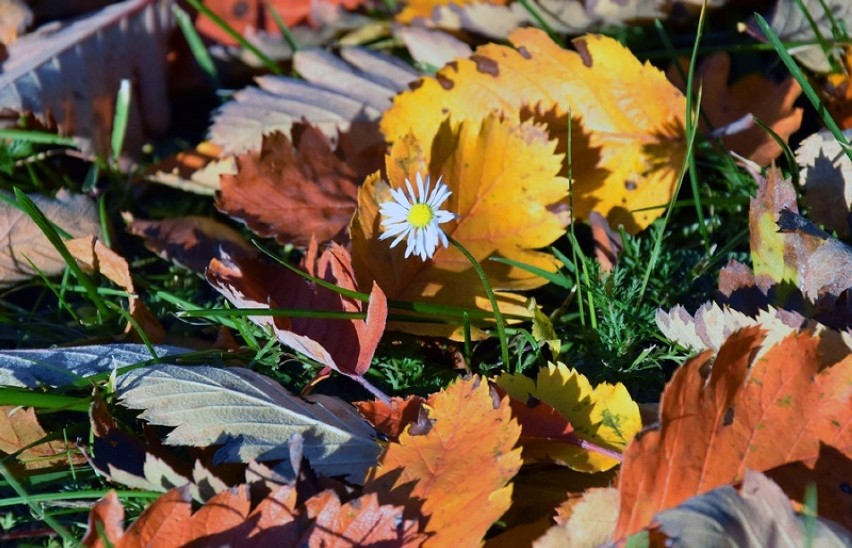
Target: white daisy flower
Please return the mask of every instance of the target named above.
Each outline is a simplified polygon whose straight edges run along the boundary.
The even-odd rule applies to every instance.
[[[437,225],[456,219],[456,215],[448,211],[438,209],[451,194],[449,188],[438,179],[434,189],[431,189],[430,175],[426,175],[425,184],[421,174],[417,173],[416,177],[417,189],[416,195],[409,179],[405,178],[408,194],[402,189],[391,189],[393,200],[381,204],[380,211],[384,218],[382,224],[384,231],[380,238],[382,240],[397,237],[389,246],[394,247],[407,237],[406,259],[413,253],[425,261],[433,256],[439,243],[446,247],[448,246],[447,236]]]

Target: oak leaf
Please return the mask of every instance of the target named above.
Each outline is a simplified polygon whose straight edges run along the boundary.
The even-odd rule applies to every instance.
[[[379,464],[368,473],[364,488],[367,493],[377,493],[381,502],[404,505],[407,517],[419,516],[425,523],[424,532],[430,535],[426,545],[477,545],[489,528],[510,506],[512,487],[509,483],[521,466],[520,450],[514,448],[520,434],[520,427],[512,418],[507,398],[496,400],[485,380],[480,377],[458,380],[435,396],[429,409],[429,418],[416,433],[410,426],[400,435],[399,443],[390,443],[380,457]]]
[[[376,282],[391,299],[428,302],[472,308],[490,308],[480,280],[470,263],[455,247],[439,248],[430,261],[404,259],[404,245],[392,249],[386,241],[380,241],[380,204],[390,199],[390,188],[405,188],[405,179],[415,180],[415,173],[430,173],[434,179],[440,177],[453,193],[442,208],[458,215],[457,219],[442,226],[446,233],[465,246],[484,269],[493,288],[497,290],[529,289],[546,284],[545,279],[521,269],[486,259],[492,256],[500,256],[552,271],[558,267],[554,257],[534,249],[550,244],[563,234],[567,218],[554,210],[568,194],[568,181],[556,175],[560,168],[560,158],[553,154],[554,145],[542,127],[529,122],[520,124],[489,115],[480,124],[469,120],[453,127],[449,121],[441,125],[434,141],[420,142],[410,136],[395,142],[385,163],[390,187],[376,175],[368,178],[359,192],[357,209],[350,228],[354,266],[360,285]],[[522,306],[523,298],[506,292],[497,292],[501,310],[526,316],[530,313]],[[424,329],[423,324],[408,324],[405,329],[416,332]],[[442,326],[435,329],[446,332],[447,328]]]
[[[614,226],[622,224],[631,232],[638,232],[661,214],[662,209],[634,211],[664,205],[671,199],[685,151],[684,132],[685,98],[659,71],[649,64],[643,64],[614,39],[590,34],[574,41],[577,51],[563,50],[538,29],[519,29],[508,37],[517,49],[493,44],[482,46],[468,59],[459,59],[442,68],[434,78],[424,78],[414,90],[398,95],[382,119],[381,126],[389,141],[397,142],[410,133],[428,148],[444,119],[481,121],[496,110],[511,118],[525,110],[542,113],[550,112],[562,125],[551,130],[553,137],[564,137],[568,113],[581,123],[583,135],[574,134],[572,157],[583,161],[573,166],[575,217],[586,219],[592,210],[601,211]]]
[[[387,299],[379,286],[373,282],[368,304],[313,283],[309,284],[304,278],[283,266],[270,264],[256,259],[234,260],[225,256],[222,260],[214,259],[207,270],[207,279],[214,287],[240,308],[285,308],[309,311],[353,313],[367,313],[364,319],[330,319],[317,317],[253,316],[252,320],[259,325],[271,327],[281,342],[332,369],[363,382],[360,378],[367,370],[384,331],[387,314]],[[306,258],[307,273],[350,291],[357,291],[350,255],[341,245],[333,244],[316,260],[316,242],[313,243]]]
[[[689,498],[743,479],[746,469],[765,471],[786,463],[818,458],[821,444],[833,446],[848,456],[852,451],[852,432],[846,419],[852,388],[847,381],[852,375],[852,354],[829,367],[820,369],[819,338],[807,333],[789,335],[759,359],[753,358],[764,337],[759,327],[748,327],[729,337],[710,366],[713,355],[709,352],[691,360],[677,371],[662,396],[660,426],[637,437],[625,451],[620,477],[621,507],[615,538],[622,538],[646,526],[658,511],[674,507]]]
[[[642,427],[638,407],[622,384],[602,383],[593,388],[585,376],[561,363],[556,363],[540,369],[536,381],[523,375],[503,373],[495,382],[513,398],[521,402],[539,401],[550,406],[573,427],[573,436],[615,453],[621,453],[630,441]],[[605,471],[617,465],[619,461],[613,456],[593,451],[572,439],[546,440],[550,435],[524,442],[525,459],[551,459],[579,471],[590,472]],[[542,426],[532,423],[533,432]],[[523,426],[530,423],[519,418]],[[524,430],[521,435],[526,436],[529,430]]]
[[[340,157],[336,156],[325,136],[315,128],[307,126],[298,131],[295,127],[293,141],[278,132],[264,138],[260,153],[247,153],[236,158],[238,167],[236,175],[222,175],[216,205],[220,211],[243,222],[255,233],[264,237],[274,237],[279,243],[306,246],[313,236],[321,242],[340,238],[355,209],[357,193],[356,174]]]

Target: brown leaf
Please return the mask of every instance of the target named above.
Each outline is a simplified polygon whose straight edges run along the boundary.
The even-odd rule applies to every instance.
[[[274,237],[279,243],[306,246],[313,236],[322,242],[343,237],[342,232],[348,224],[355,210],[357,195],[357,175],[341,158],[335,155],[328,141],[318,129],[306,125],[299,131],[294,127],[293,144],[284,134],[276,133],[264,138],[261,154],[250,153],[237,157],[238,171],[236,175],[224,175],[221,179],[221,190],[217,197],[217,207],[223,212],[243,222],[253,231],[262,237]]]
[[[11,406],[0,406],[0,451],[7,454],[12,454],[24,449],[17,457],[24,467],[31,470],[51,467],[56,465],[79,464],[85,462],[84,457],[77,451],[71,448],[61,441],[56,440],[40,443],[32,447],[24,448],[48,436],[39,423],[34,409]]]
[[[123,524],[125,511],[115,491],[110,489],[107,495],[97,501],[89,512],[87,530],[80,544],[89,548],[105,548],[115,545],[124,534]]]
[[[427,545],[472,544],[479,543],[487,530],[509,507],[512,488],[509,483],[521,466],[520,449],[514,449],[520,434],[520,427],[512,418],[507,398],[496,400],[485,380],[479,376],[464,380],[460,379],[435,396],[429,416],[431,428],[421,435],[414,435],[410,429],[400,434],[399,443],[390,443],[380,458],[378,466],[369,472],[365,484],[365,492],[376,492],[383,503],[405,505],[407,516],[420,516],[422,521],[427,521],[424,532],[431,533]]]
[[[427,400],[419,396],[410,396],[404,399],[397,397],[390,398],[387,403],[380,400],[353,402],[360,414],[382,434],[394,441],[396,441],[407,426],[417,420]]]
[[[220,188],[220,175],[233,175],[237,171],[236,162],[233,156],[223,156],[221,147],[209,141],[200,142],[194,149],[182,151],[152,166],[146,170],[145,179],[154,182],[189,192],[205,195],[214,195]]]
[[[73,135],[83,150],[107,157],[111,149],[111,135],[115,106],[115,95],[122,79],[132,79],[138,94],[130,103],[131,113],[125,141],[125,150],[132,151],[141,146],[143,126],[151,132],[163,131],[169,126],[170,110],[166,87],[166,48],[174,22],[169,4],[147,0],[132,0],[109,6],[68,22],[56,23],[49,28],[27,34],[8,47],[9,58],[5,61],[0,79],[0,108],[20,112],[32,112],[41,122],[54,121],[63,135]]]
[[[61,256],[34,222],[24,212],[0,201],[0,236],[4,245],[0,249],[0,285],[10,285],[31,277],[37,273],[30,264],[31,261],[38,270],[48,276],[52,276],[62,273],[67,266]],[[62,189],[53,199],[38,195],[29,196],[50,221],[74,237],[101,233],[96,204],[86,196],[72,194]]]
[[[373,355],[384,330],[387,314],[387,300],[378,285],[373,284],[368,305],[315,284],[310,284],[301,276],[282,266],[269,264],[256,259],[232,260],[213,259],[207,272],[208,281],[231,301],[241,308],[285,308],[312,311],[343,312],[366,312],[365,319],[337,320],[275,316],[256,316],[251,319],[260,325],[271,327],[278,338],[288,346],[337,371],[350,376],[360,376],[369,368]],[[322,255],[316,263],[308,265],[308,272],[348,290],[357,291],[349,253],[337,244],[332,244]]]
[[[135,293],[132,276],[128,264],[125,259],[105,245],[93,235],[64,242],[71,255],[79,262],[83,270],[89,272],[98,272],[130,294]],[[151,342],[158,343],[165,339],[165,331],[159,322],[136,295],[132,295],[129,299],[129,312],[138,325]],[[136,328],[129,322],[125,329],[125,333],[134,334]]]
[[[662,396],[660,426],[636,438],[626,450],[620,479],[621,507],[615,538],[622,538],[646,526],[657,511],[673,507],[691,497],[742,479],[746,468],[761,472],[786,463],[818,458],[821,443],[832,445],[848,455],[852,448],[852,432],[846,419],[852,388],[847,381],[852,375],[852,354],[830,367],[819,370],[819,338],[807,333],[790,335],[756,361],[753,356],[763,337],[759,328],[751,327],[735,333],[722,346],[709,372],[712,354],[706,353],[688,362],[677,371]]]
[[[534,548],[556,548],[561,546],[584,547],[595,547],[604,544],[611,538],[618,515],[619,493],[617,489],[610,487],[592,488],[579,495],[572,496],[557,508],[556,525],[548,530],[546,534],[534,543]]]
[[[793,106],[802,89],[791,76],[779,84],[758,73],[750,73],[728,86],[731,62],[728,53],[719,53],[706,58],[698,67],[695,77],[703,88],[702,108],[714,130],[733,123],[749,115],[753,115],[773,129],[786,143],[789,137],[799,129],[802,120],[803,110]],[[768,133],[754,123],[746,129],[724,137],[723,141],[726,147],[750,159],[763,167],[781,154],[782,149]],[[666,72],[669,79],[683,91],[686,87],[678,71],[671,68]],[[686,69],[689,63],[685,61],[680,64]]]
[[[192,271],[203,274],[213,258],[222,258],[223,254],[236,260],[257,257],[257,250],[243,238],[241,234],[228,226],[209,217],[189,216],[156,221],[148,220],[132,220],[126,228],[130,233],[145,239],[145,247],[163,258],[184,266]]]

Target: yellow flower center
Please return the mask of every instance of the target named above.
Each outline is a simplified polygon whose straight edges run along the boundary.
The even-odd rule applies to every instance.
[[[433,218],[433,210],[426,204],[419,203],[413,205],[410,209],[407,220],[408,220],[409,224],[417,228],[424,228],[429,225]]]

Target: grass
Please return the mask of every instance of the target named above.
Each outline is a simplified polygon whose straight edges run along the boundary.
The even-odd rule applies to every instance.
[[[582,225],[573,225],[551,250],[563,266],[557,273],[542,273],[551,283],[532,293],[562,345],[555,353],[528,323],[492,321],[489,313],[478,310],[435,306],[427,303],[391,301],[394,318],[427,322],[450,322],[469,335],[459,342],[393,335],[380,346],[367,377],[382,390],[391,395],[430,394],[466,370],[492,375],[507,370],[533,375],[549,361],[563,361],[596,381],[623,382],[638,401],[655,401],[670,374],[689,357],[689,352],[664,338],[654,324],[655,312],[680,304],[692,309],[713,297],[717,269],[731,259],[748,260],[747,208],[755,183],[716,143],[707,140],[698,127],[702,97],[691,68],[687,76],[687,147],[676,192],[660,220],[636,236],[621,232],[624,250],[617,266],[605,273],[593,256],[591,236]],[[28,193],[52,194],[61,187],[98,194],[106,239],[128,259],[139,296],[175,339],[210,346],[226,327],[241,347],[240,352],[204,354],[202,361],[248,367],[269,376],[295,392],[302,392],[322,367],[284,347],[246,317],[259,312],[233,309],[200,277],[152,255],[140,242],[110,228],[120,225],[120,212],[129,209],[140,217],[168,217],[188,214],[214,215],[213,206],[175,191],[164,191],[141,204],[128,199],[127,178],[116,161],[122,150],[129,105],[126,93],[118,99],[110,159],[86,159],[74,151],[75,140],[25,128],[0,130],[0,187],[8,192],[5,202],[25,211],[69,264],[64,276],[34,276],[28,281],[0,289],[0,345],[6,348],[44,348],[54,345],[107,343],[122,338],[129,318],[129,297],[102,277],[87,275],[70,256],[63,243],[67,237],[42,215]],[[33,542],[48,546],[72,546],[81,537],[89,504],[114,487],[87,465],[53,467],[47,470],[24,470],[12,454],[0,460],[0,529],[5,532],[33,528]],[[662,23],[654,29],[622,29],[615,31],[639,54],[661,63],[688,52],[694,62],[699,54],[726,49],[739,56],[765,59],[768,51],[774,51],[803,87],[819,121],[829,127],[852,155],[811,81],[759,17],[770,45],[750,43],[731,34],[726,44],[702,15],[697,31],[667,30]],[[133,415],[114,406],[108,375],[99,375],[66,387],[25,390],[0,387],[0,405],[36,408],[39,419],[53,434],[73,432],[84,443],[92,439],[87,412],[96,387],[131,434],[141,429]],[[181,24],[210,82],[220,82],[222,77],[179,10]],[[337,378],[319,384],[317,389],[351,399],[363,395],[351,381]],[[156,493],[124,490],[118,493],[132,519]],[[299,257],[270,242],[260,242],[285,265],[293,265]],[[308,280],[363,302],[369,295],[339,288],[300,272]],[[471,325],[494,330],[492,338],[480,342],[469,338]],[[315,310],[272,310],[262,314],[321,317]],[[255,50],[269,72],[281,73],[281,67]],[[825,46],[838,38],[819,37]],[[45,524],[53,536],[42,536]],[[70,500],[84,505],[68,507]],[[688,41],[691,47],[675,47]]]

